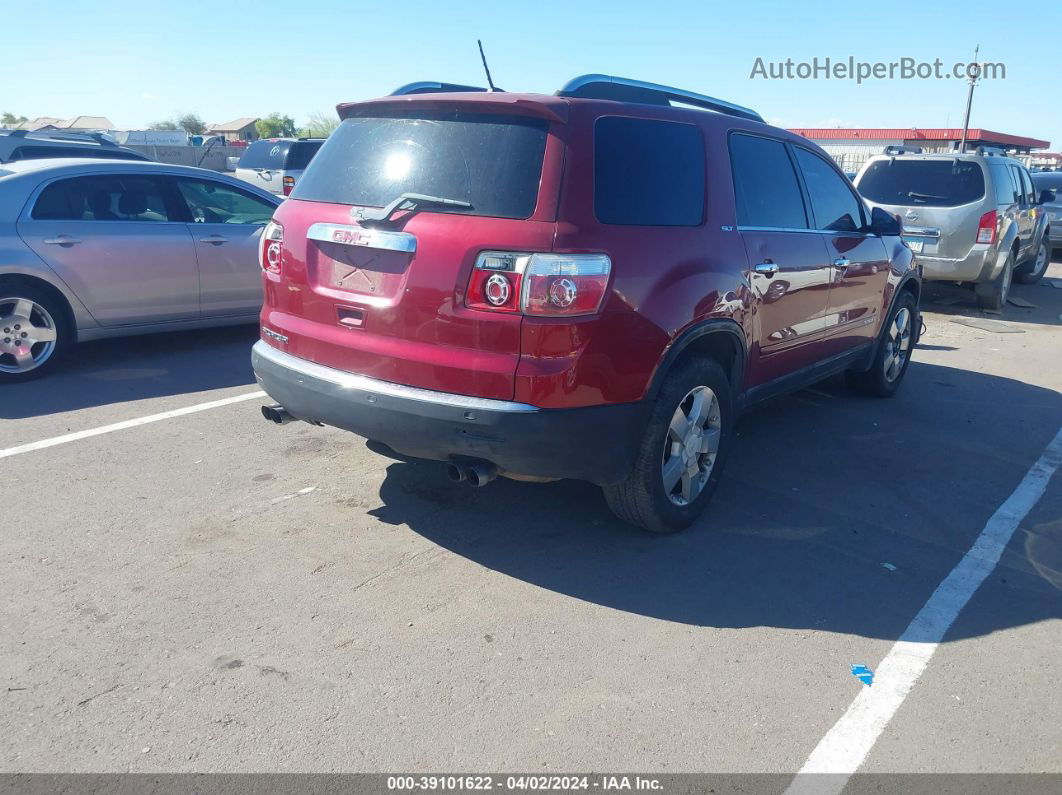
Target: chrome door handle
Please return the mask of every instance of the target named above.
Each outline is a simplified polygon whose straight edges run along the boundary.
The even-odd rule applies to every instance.
[[[843,269],[847,269],[851,263],[849,259],[845,257],[840,257],[833,260],[833,265],[838,268]]]
[[[755,265],[753,269],[755,273],[771,277],[777,274],[779,270],[779,266],[769,260]]]
[[[43,239],[43,243],[52,245],[69,246],[83,242],[81,240],[65,235],[60,235],[54,238],[49,238]]]
[[[208,243],[218,245],[228,242],[228,238],[223,236],[217,235],[213,235],[201,238],[200,237],[200,242]]]

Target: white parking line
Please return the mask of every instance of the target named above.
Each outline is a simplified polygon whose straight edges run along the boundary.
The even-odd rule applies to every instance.
[[[42,440],[0,450],[0,458],[3,458],[59,445],[112,432],[140,426],[168,419],[182,416],[253,399],[264,397],[266,393],[261,390],[232,397],[208,402],[134,419]]]
[[[874,673],[873,685],[863,688],[844,714],[819,742],[787,790],[785,795],[840,793],[850,777],[860,767],[880,735],[921,675],[945,634],[960,612],[993,569],[1021,521],[1042,496],[1050,480],[1062,463],[1062,433],[1061,429],[1011,495],[994,513],[973,545],[938,587],[882,661]]]

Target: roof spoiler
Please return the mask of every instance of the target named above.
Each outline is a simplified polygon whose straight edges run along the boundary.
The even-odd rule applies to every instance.
[[[432,93],[456,93],[479,92],[489,92],[489,88],[434,81],[419,81],[403,85],[392,92],[390,96],[399,96]]]

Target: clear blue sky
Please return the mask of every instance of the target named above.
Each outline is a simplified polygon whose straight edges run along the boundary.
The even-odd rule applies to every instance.
[[[954,79],[935,81],[769,81],[749,79],[756,56],[769,60],[825,58],[891,61],[907,56],[920,60],[968,61],[975,44],[981,44],[981,59],[1006,63],[1008,79],[980,84],[970,125],[1051,140],[1053,149],[1062,149],[1062,102],[1058,97],[1057,32],[1062,22],[1062,5],[1055,0],[1027,7],[975,0],[959,3],[906,3],[690,2],[539,0],[520,2],[287,0],[247,2],[78,3],[13,3],[4,13],[4,77],[0,85],[0,110],[28,116],[105,115],[120,128],[136,128],[183,111],[197,112],[208,123],[280,111],[302,123],[315,111],[332,112],[336,103],[381,95],[404,83],[425,78],[483,84],[475,39],[483,38],[496,83],[504,88],[552,93],[570,77],[587,72],[610,73],[686,87],[753,107],[774,123],[789,126],[961,126],[966,84]]]

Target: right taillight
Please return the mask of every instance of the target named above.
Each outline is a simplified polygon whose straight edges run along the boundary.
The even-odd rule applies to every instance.
[[[980,218],[977,231],[976,242],[981,243],[990,244],[994,242],[997,228],[997,210],[992,210],[983,214]]]
[[[263,270],[269,273],[280,274],[282,269],[283,226],[272,221],[264,228],[260,250],[260,264]]]
[[[282,180],[282,190],[284,196],[289,196],[294,187],[295,183],[294,177],[290,176],[284,176]]]
[[[600,310],[605,298],[611,267],[610,258],[604,254],[555,254],[541,253],[483,252],[478,257],[471,275],[465,303],[470,308],[548,317],[567,317],[595,314]]]

